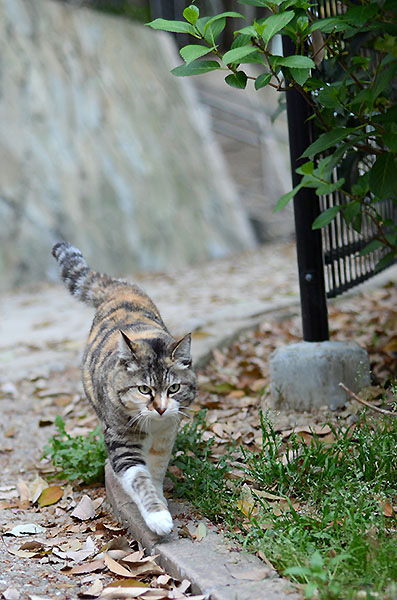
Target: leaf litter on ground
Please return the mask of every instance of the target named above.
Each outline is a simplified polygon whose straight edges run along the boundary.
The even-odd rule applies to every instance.
[[[37,593],[29,595],[48,599],[54,597],[56,588],[70,597],[70,590],[76,590],[72,596],[85,598],[106,597],[122,598],[134,588],[134,597],[150,600],[195,598],[204,600],[205,596],[193,596],[189,589],[190,585],[172,578],[159,565],[155,557],[147,556],[139,543],[127,537],[125,528],[115,521],[108,511],[104,501],[106,495],[103,486],[96,484],[87,485],[76,479],[72,485],[65,481],[59,482],[56,478],[57,471],[48,459],[40,460],[37,455],[35,468],[23,469],[23,474],[16,482],[8,481],[0,489],[4,520],[0,530],[3,535],[3,555],[0,559],[7,572],[8,559],[22,561],[30,582],[37,582]],[[37,391],[44,392],[49,385],[43,376],[38,380],[23,380],[15,385],[15,393],[21,393],[28,397],[35,396],[37,423],[42,422],[41,412],[45,412],[47,425],[42,430],[53,427],[59,412],[67,421],[68,434],[90,433],[97,424],[97,419],[82,394],[78,368],[55,374],[57,379],[67,379],[63,395],[42,393],[37,397]],[[0,590],[0,596],[12,598],[26,597],[25,588],[14,584]],[[48,475],[56,476],[48,482]]]
[[[40,514],[46,535],[34,529],[24,535],[30,545],[7,546],[9,553],[24,559],[39,561],[41,569],[45,571],[47,565],[54,565],[72,578],[80,577],[81,594],[88,594],[91,587],[92,597],[116,597],[106,590],[123,584],[107,566],[101,547],[116,539],[115,548],[107,548],[107,556],[132,574],[134,570],[121,556],[117,547],[120,529],[107,512],[94,505],[94,515],[86,520],[72,519],[71,511],[77,507],[83,495],[79,480],[66,490],[65,481],[57,487],[65,492],[54,503],[40,506],[39,499],[52,486],[43,482],[48,475],[57,473],[48,459],[37,464],[39,471],[29,483],[21,479],[0,489],[0,506],[6,510],[12,531],[13,508],[18,510],[16,527],[29,527],[29,513]],[[195,409],[206,408],[208,426],[202,438],[212,443],[210,460],[220,460],[225,454],[229,443],[246,445],[250,449],[261,450],[262,440],[258,415],[260,407],[269,402],[268,389],[269,382],[268,357],[277,346],[301,339],[299,316],[289,314],[275,319],[266,318],[258,329],[242,336],[226,350],[215,350],[210,364],[199,373],[200,393]],[[396,372],[397,354],[396,350],[397,296],[395,284],[331,304],[329,310],[332,339],[354,339],[369,351],[374,384],[364,392],[367,399],[379,405],[394,408],[387,385]],[[53,389],[45,376],[21,381],[7,392],[14,396],[19,393],[34,395],[39,404],[36,408],[38,426],[43,429],[51,428],[57,414],[67,420],[67,431],[71,435],[91,432],[98,422],[82,393],[78,369],[71,368],[56,375],[59,380],[58,394]],[[323,407],[311,412],[273,411],[269,408],[275,431],[280,434],[284,444],[284,456],[288,456],[288,442],[292,434],[299,433],[308,444],[314,434],[332,442],[333,432],[327,429],[327,423],[344,422],[346,427],[353,427],[359,407],[356,402],[350,402],[336,414]],[[283,499],[271,490],[257,490],[245,476],[240,453],[236,453],[234,467],[228,475],[249,488],[241,514],[248,514],[262,494],[262,500],[273,504],[276,512],[294,503],[294,498]],[[139,581],[141,597],[147,599],[152,588],[152,597],[177,598],[190,597],[187,591],[176,591],[178,583],[165,574],[149,574],[142,572],[130,578]],[[65,554],[80,551],[64,549],[69,540],[78,538],[82,548],[91,535],[98,546],[98,554],[88,555],[76,564],[72,556],[57,556],[57,552]],[[103,487],[95,487],[86,494],[93,502],[105,493]],[[395,509],[389,499],[382,499],[386,518],[394,514]],[[128,552],[142,552],[141,548],[130,540]],[[148,562],[140,559],[135,563],[145,569]],[[173,465],[174,475],[184,476]],[[267,563],[267,557],[259,551],[258,555]],[[264,530],[273,524],[262,522]],[[8,594],[15,595],[11,585]],[[142,585],[148,586],[144,594]]]

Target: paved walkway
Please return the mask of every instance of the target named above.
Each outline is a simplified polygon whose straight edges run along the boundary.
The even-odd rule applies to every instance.
[[[177,271],[163,274],[139,274],[128,278],[142,287],[152,298],[157,305],[169,329],[177,336],[193,331],[193,350],[195,358],[200,357],[220,340],[248,325],[260,315],[272,310],[299,303],[298,284],[294,243],[266,245],[255,251],[200,265],[186,267]],[[49,371],[78,364],[91,325],[93,310],[72,298],[60,283],[5,294],[0,297],[0,382],[15,381],[27,375],[47,375]]]

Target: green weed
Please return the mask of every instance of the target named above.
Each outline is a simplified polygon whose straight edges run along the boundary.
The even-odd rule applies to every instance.
[[[236,482],[225,477],[235,459],[235,450],[231,446],[222,459],[214,463],[211,459],[213,440],[203,442],[205,423],[202,412],[192,424],[187,425],[178,435],[176,464],[182,469],[183,476],[175,479],[175,490],[190,500],[200,511],[211,519],[225,522],[229,535],[236,538],[249,550],[264,554],[279,571],[304,586],[306,598],[317,597],[323,600],[366,598],[393,598],[396,592],[397,568],[396,518],[384,509],[397,502],[397,420],[380,419],[377,423],[368,423],[364,413],[354,429],[333,430],[335,441],[326,443],[314,435],[312,443],[306,444],[297,436],[291,436],[286,460],[281,461],[282,439],[275,432],[269,419],[262,417],[263,446],[261,453],[240,449],[246,468],[245,479]],[[282,510],[274,510],[277,505],[265,498],[264,491],[287,498]],[[249,505],[241,501],[244,481],[249,483]]]
[[[206,410],[201,410],[195,417],[193,421],[185,425],[178,434],[173,453],[174,457],[173,464],[183,472],[183,477],[177,477],[171,471],[169,474],[174,483],[173,493],[178,497],[184,497],[193,503],[209,518],[213,520],[227,520],[231,514],[230,510],[236,491],[229,488],[225,475],[230,468],[232,445],[227,446],[225,455],[214,461],[212,454],[214,439],[204,440]],[[217,498],[216,504],[213,499]]]
[[[104,482],[104,467],[107,454],[102,433],[99,425],[87,436],[81,436],[71,437],[65,430],[65,425],[61,417],[57,415],[55,423],[58,431],[53,437],[49,439],[49,443],[44,447],[43,454],[43,458],[48,456],[59,470],[55,476],[72,481],[79,479],[85,483]]]

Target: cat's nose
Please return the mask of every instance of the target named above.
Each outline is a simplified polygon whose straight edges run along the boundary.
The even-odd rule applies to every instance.
[[[155,407],[155,410],[159,413],[157,414],[162,415],[166,410],[166,408],[159,407]]]

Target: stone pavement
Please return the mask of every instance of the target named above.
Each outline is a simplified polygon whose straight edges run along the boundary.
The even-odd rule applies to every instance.
[[[170,331],[177,337],[192,331],[194,360],[201,359],[218,343],[242,328],[249,326],[267,312],[298,304],[299,298],[295,251],[294,243],[277,243],[263,246],[254,251],[200,265],[185,267],[176,271],[162,274],[133,274],[127,278],[141,286],[153,299]],[[46,375],[49,371],[79,364],[93,316],[93,310],[72,298],[60,282],[0,295],[0,382],[17,380],[27,375]]]

